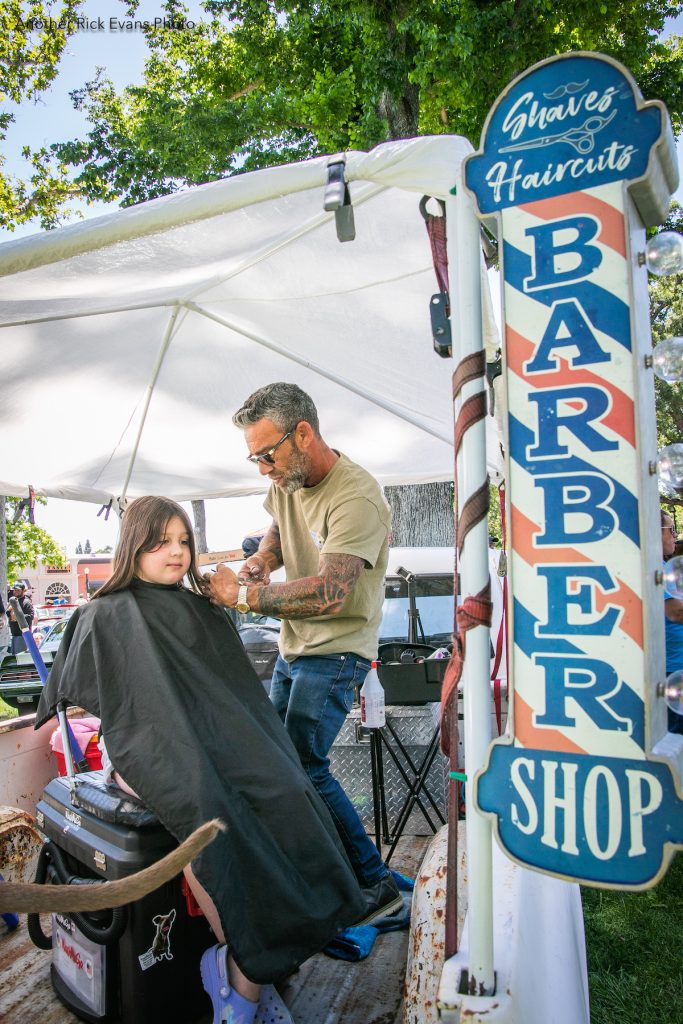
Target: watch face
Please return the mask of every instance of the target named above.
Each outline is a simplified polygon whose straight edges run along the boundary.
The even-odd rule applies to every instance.
[[[246,614],[251,610],[249,605],[244,603],[238,602],[235,607],[238,612],[242,614]]]

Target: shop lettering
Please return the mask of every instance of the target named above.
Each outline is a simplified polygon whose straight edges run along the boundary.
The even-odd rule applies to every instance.
[[[676,795],[676,786],[670,768],[662,763],[534,750],[524,750],[505,744],[493,744],[488,770],[477,779],[477,806],[498,816],[500,835],[506,850],[522,862],[540,866],[559,875],[630,887],[646,885],[662,868],[665,844],[680,844],[683,839],[683,805]]]
[[[644,839],[644,821],[661,807],[664,789],[658,778],[649,771],[634,767],[625,769],[626,785],[608,766],[596,764],[586,772],[576,763],[545,758],[540,761],[540,772],[534,759],[519,756],[511,763],[511,781],[516,795],[511,803],[511,822],[519,832],[537,838],[542,845],[576,857],[580,855],[579,836],[583,837],[591,855],[601,861],[608,861],[622,849],[629,858],[646,854]]]

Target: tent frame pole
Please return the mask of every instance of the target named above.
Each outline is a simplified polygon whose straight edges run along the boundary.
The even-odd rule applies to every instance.
[[[320,376],[363,398],[400,419],[417,427],[426,433],[452,446],[453,442],[452,434],[433,429],[422,420],[407,413],[404,408],[397,408],[393,403],[384,401],[379,393],[374,388],[365,388],[354,383],[350,380],[325,369],[311,360],[303,357],[281,345],[251,331],[193,302],[187,302],[183,304],[188,310],[195,312],[240,335],[306,368],[311,369]]]
[[[491,711],[489,629],[481,624],[469,630],[462,679],[466,771],[468,908],[469,964],[467,987],[472,994],[489,995],[496,991],[493,965],[492,832],[490,822],[475,809],[473,797],[474,777],[483,766],[490,741]],[[483,348],[480,229],[473,205],[460,178],[455,198],[447,202],[447,214],[450,207],[447,238],[455,335],[453,352],[456,362]],[[460,509],[487,480],[485,418],[471,426],[464,434],[457,465]],[[485,517],[466,534],[459,563],[462,598],[477,595],[489,582],[488,523]],[[484,388],[484,379],[479,377],[462,387],[455,414],[467,399]],[[449,870],[457,870],[457,865],[449,865]]]
[[[131,478],[154,389],[167,351],[172,340],[178,315],[182,307],[176,305],[172,312],[153,368],[151,377],[146,389],[142,412],[134,444],[130,456],[121,494],[118,498],[120,508],[125,500],[129,483]]]

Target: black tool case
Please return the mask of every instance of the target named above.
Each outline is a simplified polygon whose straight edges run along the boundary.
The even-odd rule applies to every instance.
[[[107,1024],[148,1024],[155,1021],[190,1021],[207,1014],[209,1007],[201,983],[199,964],[202,952],[215,941],[205,918],[191,914],[178,876],[152,893],[118,911],[104,911],[85,915],[53,914],[51,981],[60,1000],[82,1020]],[[178,844],[149,810],[114,786],[103,784],[101,771],[54,779],[46,787],[37,807],[38,824],[48,839],[36,880],[63,883],[65,872],[82,884],[84,879],[118,880],[151,865]],[[100,929],[114,933],[101,942]],[[94,928],[95,936],[83,934],[83,919],[89,934]]]

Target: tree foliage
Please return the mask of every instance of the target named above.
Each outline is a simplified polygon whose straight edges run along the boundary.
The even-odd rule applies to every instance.
[[[20,499],[7,497],[5,506],[7,549],[7,579],[12,581],[19,576],[24,569],[37,566],[38,559],[55,567],[66,567],[66,558],[64,552],[55,539],[46,531],[23,517],[14,523],[14,516]],[[45,499],[39,497],[35,500],[41,504],[45,504]]]
[[[568,50],[599,50],[620,60],[634,73],[645,96],[664,99],[678,129],[683,108],[683,50],[678,38],[663,43],[657,38],[666,18],[683,11],[683,4],[654,0],[488,0],[276,0],[204,0],[209,20],[188,31],[149,30],[149,54],[143,81],[118,93],[102,73],[73,95],[74,103],[85,112],[92,127],[85,138],[50,147],[56,165],[74,168],[77,188],[92,199],[118,200],[126,205],[230,174],[344,149],[368,149],[387,139],[446,132],[462,134],[477,142],[489,107],[510,79],[538,60]],[[183,12],[178,0],[169,0],[163,7],[172,16]]]
[[[58,73],[60,61],[68,38],[76,29],[76,18],[84,0],[0,0],[0,101],[4,104],[19,104],[22,100],[35,99],[48,88]],[[58,160],[49,159],[45,148],[33,153],[28,146],[22,152],[31,169],[29,180],[25,181],[5,172],[6,155],[0,153],[0,226],[13,230],[15,226],[39,218],[42,227],[54,226],[65,203],[79,190],[68,175],[68,168]],[[0,145],[5,143],[8,129],[16,118],[9,108],[0,114]]]

